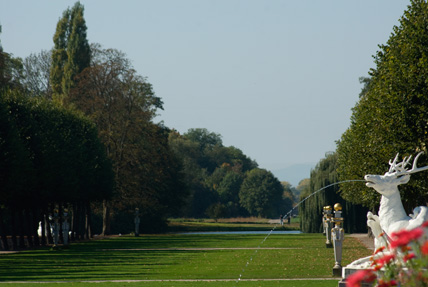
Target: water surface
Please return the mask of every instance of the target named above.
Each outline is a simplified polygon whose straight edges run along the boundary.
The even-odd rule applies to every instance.
[[[176,234],[193,235],[198,235],[209,234],[222,235],[233,234],[246,235],[265,234],[300,234],[303,232],[299,231],[208,231],[204,232],[180,232]]]

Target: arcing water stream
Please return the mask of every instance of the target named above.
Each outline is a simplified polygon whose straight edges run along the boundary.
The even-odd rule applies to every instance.
[[[319,192],[324,190],[332,186],[337,185],[342,183],[353,182],[367,182],[364,180],[345,180],[343,181],[338,182],[331,184],[330,184],[314,192],[299,202],[289,211],[285,214],[284,218],[285,218],[290,215],[293,211],[295,209],[301,204],[308,199]],[[240,280],[241,280],[242,276],[246,269],[253,260],[253,258],[257,253],[261,246],[268,238],[271,234],[275,229],[276,229],[277,225],[276,223],[273,228],[262,241],[254,252],[254,253],[246,263],[245,267],[243,268],[241,273],[236,281],[237,284]]]

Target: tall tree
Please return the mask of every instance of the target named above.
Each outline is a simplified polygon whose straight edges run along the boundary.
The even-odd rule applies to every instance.
[[[311,172],[309,185],[309,189],[305,190],[301,195],[301,200],[316,192],[318,192],[304,201],[300,206],[299,210],[300,218],[300,227],[303,232],[317,233],[322,231],[322,217],[323,207],[328,205],[332,206],[339,202],[343,207],[343,211],[342,216],[345,218],[344,225],[346,232],[362,232],[366,231],[366,225],[365,220],[359,220],[367,215],[367,210],[360,206],[354,205],[344,200],[339,193],[339,185],[331,185],[338,181],[337,168],[337,153],[327,153],[325,158],[321,159],[314,169]]]
[[[270,172],[266,170],[257,168],[247,172],[246,177],[242,184],[239,195],[241,206],[248,210],[251,215],[260,216],[276,217],[279,215],[282,201],[283,187],[277,178]]]
[[[23,73],[22,60],[19,58],[14,58],[12,54],[5,52],[0,41],[0,93],[1,93],[8,89],[14,89],[21,88],[20,80],[23,78],[22,71]],[[2,28],[0,24],[0,33],[1,35]]]
[[[365,174],[384,174],[388,169],[388,162],[398,151],[402,156],[415,154],[419,151],[427,151],[428,117],[428,49],[428,2],[421,0],[411,0],[410,4],[399,21],[400,25],[393,28],[393,32],[385,45],[379,45],[380,51],[374,56],[376,67],[369,72],[371,78],[365,90],[353,110],[350,127],[342,136],[337,148],[339,164],[338,168],[340,180],[355,179],[362,179]],[[425,179],[427,174],[422,173],[412,175],[412,180],[406,185],[402,186],[404,204],[408,209],[428,201],[428,183]],[[345,198],[356,203],[361,203],[373,209],[379,204],[379,194],[372,190],[358,183],[342,185],[342,193]],[[427,156],[419,160],[419,165],[427,165]]]
[[[52,88],[50,82],[50,74],[52,58],[52,51],[43,50],[37,54],[32,54],[24,59],[23,64],[23,78],[21,82],[25,90],[32,96],[39,96],[43,97],[47,99],[52,99]]]
[[[109,219],[112,203],[117,209],[130,210],[130,205],[134,205],[132,209],[139,207],[142,212],[151,204],[157,203],[157,211],[152,214],[158,214],[173,208],[165,203],[169,199],[162,196],[170,191],[174,181],[177,189],[176,195],[183,195],[182,186],[171,170],[162,165],[171,160],[170,166],[175,166],[175,161],[168,157],[173,154],[164,145],[167,140],[167,136],[161,127],[155,125],[151,122],[156,113],[156,109],[162,109],[162,101],[154,94],[151,84],[147,82],[145,78],[139,76],[123,53],[114,49],[102,49],[99,45],[92,46],[94,56],[91,66],[83,71],[78,77],[78,84],[73,88],[67,101],[91,117],[97,125],[100,137],[105,146],[108,157],[112,160],[116,179],[116,186],[115,195],[112,202],[104,201],[104,228],[103,233],[109,233]],[[175,198],[175,202],[179,207],[180,200],[169,194],[170,200]],[[156,189],[150,182],[160,182]],[[158,157],[165,157],[165,161],[160,161]],[[152,200],[143,200],[143,198],[151,198]],[[177,172],[181,169],[177,168]]]
[[[52,65],[50,71],[50,77],[52,85],[53,96],[56,101],[62,103],[65,97],[67,97],[71,89],[75,84],[77,75],[90,65],[91,56],[91,52],[86,33],[87,29],[84,17],[84,6],[77,1],[74,6],[64,11],[63,16],[59,21],[53,38],[54,44],[52,55]]]

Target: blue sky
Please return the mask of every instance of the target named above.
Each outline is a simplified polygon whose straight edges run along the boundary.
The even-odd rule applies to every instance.
[[[153,85],[156,95],[164,100],[164,109],[156,119],[184,134],[189,128],[206,128],[210,131],[221,134],[225,145],[238,147],[247,155],[258,162],[260,167],[273,171],[296,164],[316,164],[327,152],[335,150],[335,143],[350,124],[351,109],[357,101],[361,88],[359,77],[368,75],[369,69],[374,67],[373,56],[378,49],[378,45],[386,42],[410,1],[392,0],[326,1],[252,0],[142,0],[128,1],[89,0],[83,1],[89,41],[99,43],[104,47],[121,50],[131,59],[136,70]],[[0,22],[3,31],[0,37],[4,50],[16,56],[23,57],[54,47],[52,40],[56,25],[64,10],[76,1],[54,0],[0,0]]]

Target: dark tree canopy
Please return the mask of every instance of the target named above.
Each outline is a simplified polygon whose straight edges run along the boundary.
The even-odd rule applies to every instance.
[[[20,231],[19,247],[24,247],[24,232],[29,246],[39,243],[39,238],[36,233],[39,221],[43,222],[52,212],[54,208],[73,208],[73,219],[72,236],[89,238],[91,229],[90,210],[90,203],[109,198],[112,194],[114,178],[110,163],[105,154],[104,148],[98,138],[95,125],[88,119],[81,114],[58,106],[41,98],[32,98],[18,90],[0,93],[0,147],[2,151],[0,155],[0,183],[2,187],[0,194],[0,232],[3,248],[8,250],[7,233],[11,234],[13,248],[17,248],[16,232],[18,226]],[[46,237],[42,237],[42,241],[46,242]]]

